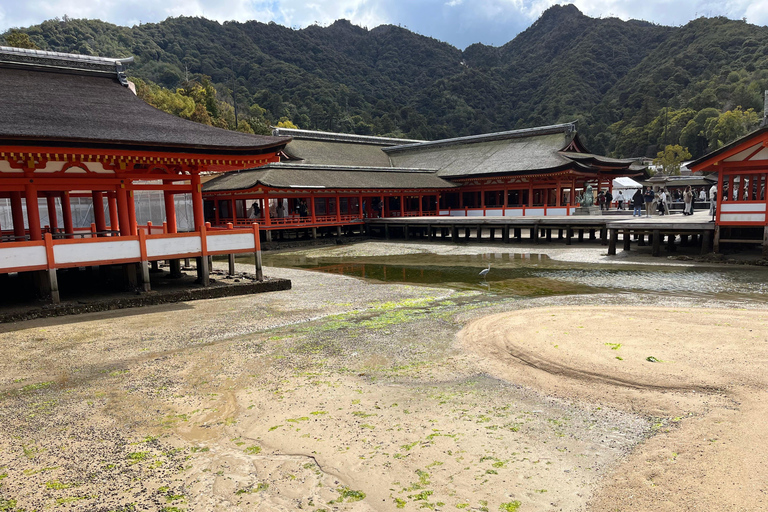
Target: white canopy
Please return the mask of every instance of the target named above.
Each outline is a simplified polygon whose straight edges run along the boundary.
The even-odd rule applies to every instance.
[[[614,179],[612,183],[614,189],[642,189],[643,187],[641,184],[630,178],[626,177],[620,177]]]

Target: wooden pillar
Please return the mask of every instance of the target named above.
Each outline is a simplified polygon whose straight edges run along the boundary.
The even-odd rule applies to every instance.
[[[98,236],[106,236],[105,232],[107,229],[106,224],[106,220],[104,211],[103,192],[99,191],[92,191],[92,199],[96,229],[101,234]]]
[[[34,184],[29,183],[25,185],[25,195],[27,212],[28,226],[31,240],[37,241],[42,240],[42,232],[40,222],[37,188]]]
[[[424,197],[421,193],[418,197],[419,203],[419,215],[420,217],[423,216],[423,199]]]
[[[573,229],[570,225],[566,229],[565,241],[566,245],[572,245]]]
[[[64,232],[66,233],[66,237],[70,239],[74,238],[74,232],[72,216],[71,204],[70,199],[69,192],[65,191],[61,196],[62,214],[64,226]]]
[[[114,232],[119,230],[119,220],[117,202],[116,194],[114,192],[110,192],[107,197],[108,199],[108,206],[110,222],[110,230]]]
[[[768,257],[768,225],[766,225],[764,229],[764,235],[762,247],[762,255],[764,259]]]
[[[24,240],[26,237],[26,230],[24,220],[24,209],[23,207],[21,193],[16,191],[10,192],[11,207],[13,222],[14,235],[18,241]]]
[[[715,253],[720,253],[720,226],[716,224],[714,229],[713,252]],[[718,205],[720,198],[721,194],[718,194]],[[719,215],[719,208],[718,210],[718,217]]]
[[[167,233],[177,233],[178,231],[175,204],[175,195],[170,191],[164,191],[164,205],[167,228]]]
[[[341,220],[340,195],[339,197],[338,193],[335,197],[335,208],[336,222],[339,223],[341,222]],[[340,236],[340,231],[339,234]]]
[[[311,221],[314,225],[317,221],[316,218],[315,199],[314,195],[310,195],[310,213]],[[316,229],[313,233],[313,238],[316,238]],[[268,210],[266,216],[268,217]],[[263,209],[262,209],[262,211],[267,211]]]
[[[129,216],[128,199],[127,190],[121,186],[116,189],[120,235],[123,236],[130,236],[131,234]]]
[[[616,255],[616,247],[618,239],[618,229],[609,229],[609,234],[610,238],[607,255],[612,256]]]
[[[402,195],[400,197],[400,214],[401,218],[404,218],[405,216],[405,197],[406,196]]]
[[[652,256],[660,256],[660,246],[661,236],[659,230],[653,230],[652,235],[653,240],[652,241]]]
[[[533,243],[538,243],[538,224],[534,224],[531,228],[530,233],[530,238]]]
[[[237,208],[236,199],[234,195],[233,194],[230,198],[231,206],[231,221],[233,225],[237,225]]]
[[[201,227],[205,225],[203,202],[201,190],[201,182],[199,174],[193,174],[190,176],[191,192],[193,211],[193,224],[194,231],[200,231]]]
[[[137,236],[137,223],[135,205],[134,195],[133,190],[126,190],[126,195],[128,211],[128,217],[130,232],[132,236]]]
[[[52,233],[56,233],[58,230],[58,218],[56,209],[56,205],[55,196],[51,193],[47,193],[46,197],[48,213],[48,224],[50,227]]]
[[[630,251],[631,243],[631,238],[629,230],[625,230],[624,232],[623,230],[623,250],[626,251]]]
[[[255,241],[255,268],[256,278],[259,282],[264,280],[263,272],[262,259],[262,253],[260,240],[259,225],[255,223],[251,226],[253,226]]]

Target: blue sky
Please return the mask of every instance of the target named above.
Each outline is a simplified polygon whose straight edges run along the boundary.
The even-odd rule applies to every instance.
[[[239,21],[256,20],[264,22],[272,21],[289,27],[302,28],[315,23],[325,25],[343,17],[358,25],[370,28],[383,24],[401,25],[415,32],[447,42],[462,49],[475,42],[496,46],[504,44],[535,21],[545,9],[555,4],[573,3],[583,12],[592,17],[618,17],[624,19],[641,19],[664,25],[681,25],[700,16],[726,16],[733,19],[746,18],[749,23],[768,26],[768,0],[575,0],[571,1],[553,0],[159,0],[0,0],[0,33],[12,27],[23,27],[39,23],[45,20],[66,15],[72,18],[96,18],[120,25],[131,26],[140,23],[161,21],[170,16],[202,16],[220,21],[234,20]]]

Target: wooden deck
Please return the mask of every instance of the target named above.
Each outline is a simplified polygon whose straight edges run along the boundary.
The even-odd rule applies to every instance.
[[[662,244],[668,252],[674,252],[678,244],[700,246],[700,253],[718,252],[719,243],[737,243],[762,244],[765,251],[766,245],[762,239],[719,240],[719,231],[706,210],[702,210],[689,217],[678,214],[634,217],[630,214],[624,215],[521,217],[419,217],[367,219],[366,223],[369,234],[392,238],[409,239],[415,237],[455,242],[488,241],[499,239],[504,243],[524,240],[535,243],[557,240],[569,246],[575,241],[582,241],[587,237],[608,246],[608,254],[616,254],[616,246],[620,240],[623,244],[623,250],[631,250],[632,242],[641,245],[651,244],[653,255],[660,256]]]

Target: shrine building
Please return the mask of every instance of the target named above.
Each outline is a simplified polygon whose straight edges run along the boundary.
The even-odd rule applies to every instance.
[[[6,291],[11,274],[17,282],[19,275],[57,302],[59,298],[57,272],[83,267],[121,266],[128,283],[149,289],[148,262],[171,259],[171,268],[178,271],[180,258],[198,258],[199,281],[208,284],[207,255],[255,252],[259,249],[259,235],[254,227],[228,230],[205,227],[200,174],[250,168],[275,162],[290,138],[244,134],[203,125],[159,111],[137,97],[122,69],[132,59],[117,59],[0,47],[0,201],[10,204],[11,222],[0,226],[0,284]],[[137,224],[133,194],[142,190],[159,190],[164,194],[165,222],[157,226]],[[185,233],[177,233],[174,195],[189,194],[194,215],[194,229]],[[85,196],[92,198],[94,223],[86,228],[73,225],[70,199]]]
[[[578,205],[578,198],[587,186],[610,191],[614,177],[641,175],[645,167],[634,160],[614,159],[588,153],[579,139],[574,122],[558,125],[434,141],[422,141],[277,128],[272,134],[293,138],[280,155],[280,163],[218,177],[204,184],[203,193],[206,204],[206,220],[214,225],[241,224],[255,219],[267,230],[311,229],[315,237],[318,229],[336,229],[363,226],[365,218],[441,216],[483,217],[570,216]]]
[[[768,124],[755,131],[728,144],[692,162],[688,167],[694,172],[717,174],[714,245],[714,252],[720,252],[720,247],[724,244],[761,244],[764,256],[768,257],[768,199],[765,194],[768,177]]]

